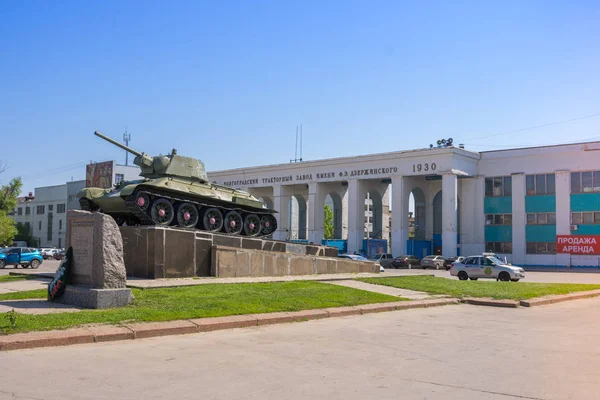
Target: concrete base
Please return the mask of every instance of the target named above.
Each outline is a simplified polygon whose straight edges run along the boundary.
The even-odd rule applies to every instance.
[[[102,309],[125,306],[131,303],[134,298],[133,294],[129,288],[110,289],[97,289],[81,285],[67,285],[64,294],[59,298],[54,301],[56,302],[85,308],[96,309]]]
[[[182,228],[153,226],[124,226],[120,227],[123,243],[124,261],[128,277],[152,279],[166,278],[201,277],[216,276],[210,272],[213,264],[212,251],[212,246],[223,246],[240,249],[256,251],[263,251],[327,257],[338,257],[338,248],[330,246],[316,245],[307,245],[275,240],[216,234]]]

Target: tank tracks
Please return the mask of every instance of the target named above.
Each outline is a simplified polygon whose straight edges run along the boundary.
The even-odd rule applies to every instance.
[[[149,190],[142,188],[137,188],[130,195],[125,198],[125,204],[132,216],[120,215],[112,215],[119,226],[126,222],[133,225],[147,225],[174,226],[206,232],[224,233],[236,236],[245,236],[243,227],[241,232],[233,233],[227,232],[224,228],[225,222],[220,230],[207,230],[202,227],[202,217],[205,211],[212,208],[219,209],[224,220],[229,211],[235,211],[241,215],[254,214],[260,218],[261,226],[260,232],[250,236],[256,238],[272,235],[277,228],[277,223],[276,219],[272,214],[277,211],[271,210],[259,209],[251,207],[232,207],[230,202],[222,201],[216,201],[212,204],[205,202],[198,201],[197,198],[178,195],[164,191]],[[199,221],[192,227],[179,225],[175,214],[170,224],[161,224],[156,222],[150,214],[153,204],[157,199],[164,199],[170,201],[176,214],[177,210],[176,204],[188,203],[194,205],[198,211],[199,215]],[[88,211],[98,211],[99,207],[92,201],[86,198],[80,198],[80,204],[82,209]],[[149,203],[144,209],[138,204],[137,200],[142,194],[148,197]],[[264,221],[269,221],[270,225],[268,229],[264,226]]]

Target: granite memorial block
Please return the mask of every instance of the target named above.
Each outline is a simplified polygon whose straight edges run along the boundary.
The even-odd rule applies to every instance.
[[[57,301],[66,304],[89,308],[105,308],[125,306],[133,301],[133,295],[130,289],[126,287],[126,273],[123,252],[123,242],[121,234],[117,225],[113,218],[103,213],[78,210],[68,210],[67,219],[66,248],[72,247],[73,256],[69,282],[63,295]]]

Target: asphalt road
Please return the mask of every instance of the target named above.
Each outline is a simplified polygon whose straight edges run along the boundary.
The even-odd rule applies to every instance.
[[[523,282],[565,283],[579,283],[600,284],[600,269],[596,272],[534,272],[530,271],[526,272],[526,277]],[[433,275],[450,279],[458,279],[455,277],[450,276],[449,272],[444,270],[438,270],[414,268],[415,269],[387,269],[380,276],[392,276],[415,275],[423,274],[428,275]],[[59,265],[60,261],[54,260],[45,260],[36,271],[30,268],[24,269],[20,267],[16,269],[12,266],[8,266],[4,269],[0,269],[0,275],[6,275],[14,271],[27,273],[44,272],[55,272]]]
[[[44,272],[50,272],[54,273],[58,267],[61,261],[55,260],[44,260],[38,269],[26,268],[19,267],[15,268],[15,266],[10,265],[5,267],[4,269],[0,269],[0,276],[7,275],[11,272],[23,272],[27,273]]]
[[[597,399],[600,388],[598,373],[600,369],[600,299],[586,299],[535,308],[508,309],[459,305],[391,312],[279,325],[130,341],[25,350],[0,353],[0,363],[3,367],[0,398],[60,400],[77,399],[275,399],[279,400],[312,399],[363,400],[367,399],[490,400],[515,399]]]

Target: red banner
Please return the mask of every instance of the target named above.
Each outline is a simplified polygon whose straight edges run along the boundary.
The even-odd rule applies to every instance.
[[[556,249],[557,253],[565,253],[583,255],[600,255],[600,235],[556,235]]]

